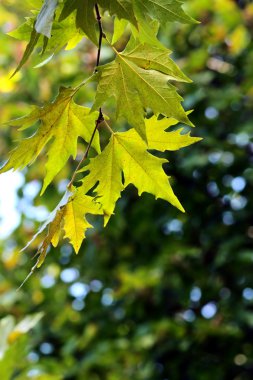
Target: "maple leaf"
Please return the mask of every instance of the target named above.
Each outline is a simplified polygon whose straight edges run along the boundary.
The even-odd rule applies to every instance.
[[[131,23],[137,27],[137,21],[134,12],[132,1],[128,0],[98,0],[98,2],[103,8],[108,9],[111,15],[112,15],[116,14],[119,19],[123,19],[127,20]]]
[[[170,132],[165,132],[166,129],[179,122],[175,120],[166,118],[159,120],[155,117],[146,120],[147,134],[148,141],[146,145],[135,130],[131,129],[126,132],[114,133],[111,138],[109,143],[102,152],[101,154],[91,159],[89,164],[81,170],[89,173],[86,176],[82,181],[81,188],[85,194],[90,190],[95,187],[95,191],[98,201],[103,205],[105,226],[113,213],[117,200],[120,198],[122,190],[132,183],[136,186],[140,195],[144,192],[148,192],[159,198],[166,200],[182,211],[185,211],[173,192],[162,166],[167,160],[158,158],[147,152],[147,149],[154,149],[162,151],[169,150],[176,150],[199,141],[199,138],[192,137],[188,134],[182,135],[181,133],[182,129]],[[124,176],[124,181],[122,181],[122,172]]]
[[[35,268],[39,268],[43,263],[46,257],[48,249],[51,244],[55,247],[58,245],[60,237],[64,228],[65,233],[64,238],[68,238],[77,254],[85,235],[86,230],[93,227],[87,220],[85,217],[87,214],[102,215],[103,211],[100,204],[95,202],[94,198],[83,194],[80,189],[76,189],[72,186],[71,191],[66,191],[62,199],[43,224],[38,231],[23,249],[22,252],[29,247],[36,239],[40,235],[47,229],[47,233],[37,251],[35,256],[38,256],[36,263],[33,268],[32,272]]]
[[[113,135],[109,143],[102,152],[102,153],[94,158],[90,159],[90,163],[84,167],[84,171],[90,173],[82,181],[82,188],[85,194],[97,184],[96,193],[98,197],[98,201],[103,205],[105,225],[106,225],[114,211],[115,205],[124,187],[122,183],[122,176],[121,172],[120,159],[118,155],[117,142]]]
[[[182,1],[176,0],[133,0],[134,8],[139,11],[139,14],[146,14],[159,21],[161,25],[166,25],[167,22],[177,21],[183,23],[197,23],[194,19],[187,15],[182,8]]]
[[[59,171],[63,168],[70,156],[76,157],[77,149],[77,141],[79,136],[89,143],[98,114],[97,112],[90,113],[90,109],[76,104],[73,100],[75,89],[67,88],[61,88],[59,94],[54,102],[47,105],[42,108],[37,107],[27,116],[14,120],[9,123],[14,126],[23,126],[19,129],[26,129],[35,123],[40,119],[40,125],[36,132],[30,137],[22,140],[18,147],[13,150],[8,161],[0,171],[0,173],[6,172],[10,169],[22,169],[35,160],[45,146],[52,140],[47,152],[48,158],[46,165],[47,172],[44,181],[42,192],[43,193],[48,185]],[[99,153],[100,149],[99,137],[97,133],[92,143],[93,148]]]
[[[81,137],[88,145],[84,156],[74,173],[65,195],[28,245],[47,229],[47,233],[36,254],[38,258],[31,272],[37,267],[41,266],[51,245],[57,246],[63,230],[77,254],[85,236],[86,230],[92,227],[86,218],[87,214],[104,215],[104,224],[106,225],[114,211],[116,203],[122,192],[130,183],[138,189],[139,196],[145,191],[169,202],[183,212],[183,207],[174,193],[163,167],[167,160],[153,155],[147,150],[157,150],[163,152],[167,150],[177,150],[200,140],[185,133],[183,128],[167,130],[172,126],[180,122],[193,126],[181,104],[182,99],[173,85],[168,81],[190,82],[168,55],[172,53],[162,45],[157,38],[159,27],[172,20],[187,23],[196,22],[182,10],[182,2],[178,0],[67,0],[44,0],[42,8],[17,29],[11,35],[29,41],[24,54],[14,74],[22,67],[36,47],[40,48],[42,62],[38,66],[46,63],[52,55],[45,58],[44,54],[54,53],[66,46],[70,48],[80,41],[83,33],[98,46],[96,66],[99,66],[102,41],[105,37],[99,7],[115,16],[112,43],[116,42],[122,35],[127,25],[131,25],[132,35],[124,51],[119,52],[111,45],[116,57],[111,63],[97,68],[95,76],[98,80],[97,91],[92,109],[77,105],[73,100],[75,93],[83,86],[84,82],[74,89],[62,87],[55,101],[40,108],[36,106],[28,116],[9,122],[14,126],[19,126],[21,130],[29,128],[39,122],[37,130],[29,137],[25,139],[12,151],[6,164],[0,169],[0,173],[13,169],[23,168],[33,162],[44,149],[47,153],[46,174],[41,193],[45,191],[48,185],[71,157],[76,158],[78,138]],[[114,133],[105,120],[101,107],[111,97],[115,97],[117,117],[124,117],[133,128],[125,132]],[[112,133],[108,144],[101,153],[97,128],[102,120]],[[89,152],[91,145],[98,153],[83,169],[78,170]],[[86,172],[81,184],[77,189],[73,184],[79,171]],[[144,117],[151,108],[154,115],[148,119]]]
[[[94,15],[94,6],[96,2],[95,0],[84,1],[82,0],[67,0],[65,3],[59,18],[59,22],[64,20],[76,10],[76,28],[80,28],[91,41],[96,45],[98,44],[97,28],[97,24],[96,19]]]
[[[159,198],[166,200],[181,211],[185,211],[175,195],[169,183],[169,179],[161,166],[168,161],[165,159],[158,158],[147,152],[147,146],[139,136],[134,129],[130,129],[129,131],[121,133],[117,133],[114,135],[117,142],[118,153],[120,158],[120,165],[124,175],[124,189],[132,182],[138,190],[138,194],[141,195],[144,191],[154,195],[156,199]]]
[[[128,21],[124,19],[119,19],[116,17],[115,16],[114,23],[114,27],[112,36],[111,40],[111,44],[113,45],[121,38],[125,31],[127,27],[128,23]]]
[[[64,214],[65,209],[64,208],[60,208],[56,213],[55,217],[52,221],[48,226],[48,231],[46,236],[42,242],[36,254],[37,257],[38,255],[38,259],[36,263],[36,267],[39,268],[43,263],[46,257],[47,251],[51,243],[52,243],[54,247],[56,247],[58,243],[59,239],[58,238],[59,234],[61,231],[61,224]]]
[[[68,201],[72,194],[72,193],[67,190],[61,200],[46,220],[41,226],[37,232],[27,244],[21,251],[21,252],[25,250],[34,243],[39,235],[41,235],[47,228],[47,234],[46,236],[40,245],[37,251],[35,256],[38,256],[38,258],[30,273],[24,281],[25,282],[36,268],[41,266],[45,259],[48,249],[51,243],[55,248],[57,245],[59,240],[58,238],[61,232],[61,226],[63,219],[65,207]]]
[[[168,151],[175,151],[185,147],[202,140],[202,138],[190,136],[190,132],[182,134],[184,128],[180,128],[174,131],[170,131],[166,132],[167,129],[174,125],[178,124],[177,120],[172,118],[168,118],[158,119],[155,115],[150,118],[145,120],[147,136],[148,148],[156,150],[163,152]]]
[[[34,24],[29,34],[30,38],[22,57],[17,67],[11,76],[11,78],[18,72],[27,61],[35,48],[39,40],[40,36],[40,34],[35,31]]]
[[[47,37],[41,38],[42,36],[37,32],[35,28],[36,16],[31,17],[27,17],[25,23],[21,24],[18,28],[8,33],[12,37],[19,40],[28,41],[28,44],[26,48],[22,58],[17,68],[12,76],[19,71],[24,64],[29,58],[32,53],[36,47],[40,49],[41,54],[39,54],[35,61],[41,65],[45,62],[46,63],[51,59],[53,55],[65,47],[66,50],[75,47],[78,42],[83,38],[83,34],[76,28],[75,23],[75,17],[76,16],[72,15],[67,19],[61,22],[54,21],[52,27],[51,35],[49,39]]]
[[[101,209],[101,205],[95,202],[94,198],[83,194],[83,192],[78,188],[75,193],[68,202],[65,207],[64,214],[64,228],[65,234],[64,238],[68,238],[74,249],[77,254],[85,235],[86,230],[93,227],[85,218],[86,214],[101,215],[103,214],[103,210]]]
[[[152,46],[146,43],[140,44],[137,39],[131,38],[125,50],[122,54],[128,60],[134,63],[141,68],[148,70],[154,70],[159,71],[169,76],[171,80],[176,80],[182,82],[192,82],[179,68],[175,63],[169,56],[172,52],[171,50],[164,48],[160,48],[156,46]]]
[[[179,121],[187,124],[192,125],[181,105],[182,98],[178,94],[175,87],[167,82],[172,79],[184,81],[188,80],[176,65],[172,62],[168,56],[170,51],[165,52],[163,49],[155,48],[146,45],[140,45],[136,40],[136,46],[131,50],[127,48],[121,54],[114,49],[116,54],[116,58],[113,62],[98,68],[98,84],[95,101],[92,109],[98,109],[109,98],[115,96],[117,107],[117,117],[124,116],[128,121],[137,131],[144,140],[146,140],[145,124],[144,119],[144,109],[151,108],[153,113],[175,118]]]

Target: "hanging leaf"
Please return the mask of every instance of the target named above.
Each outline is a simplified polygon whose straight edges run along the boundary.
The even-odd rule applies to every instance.
[[[190,136],[190,132],[186,133],[182,133],[184,128],[181,128],[174,131],[170,131],[166,132],[167,129],[179,122],[175,119],[171,118],[156,119],[158,117],[154,116],[145,120],[147,134],[148,148],[153,150],[154,149],[162,152],[167,151],[175,151],[190,145],[197,142],[201,140],[201,138],[195,137]]]
[[[89,175],[84,178],[82,185],[83,192],[86,193],[91,189],[97,184],[96,193],[98,197],[98,201],[103,205],[103,209],[105,217],[105,225],[106,225],[114,211],[115,205],[123,189],[121,170],[120,163],[120,158],[118,157],[117,144],[115,140],[114,136],[112,136],[111,140],[101,154],[90,160],[90,162],[84,169],[85,171],[89,171]]]
[[[167,82],[171,79],[185,81],[189,81],[185,76],[170,59],[164,51],[150,47],[146,45],[141,46],[137,41],[136,47],[130,51],[126,50],[120,53],[115,50],[116,58],[113,62],[99,68],[98,71],[98,86],[93,110],[101,107],[111,96],[115,96],[117,107],[117,117],[123,116],[128,120],[129,124],[133,126],[142,138],[146,141],[146,135],[144,118],[146,109],[150,107],[155,114],[161,114],[168,117],[174,117],[179,121],[187,124],[192,125],[181,105],[182,98],[178,95],[175,87]]]
[[[76,28],[80,28],[93,43],[97,45],[98,43],[97,28],[96,23],[97,25],[96,19],[94,14],[94,10],[95,0],[84,1],[82,0],[67,0],[65,3],[62,11],[59,18],[59,22],[63,21],[68,17],[74,12],[76,11]]]
[[[38,121],[40,121],[39,129],[30,137],[22,140],[18,147],[13,150],[8,161],[0,171],[2,173],[12,169],[21,169],[34,162],[45,146],[52,140],[52,142],[47,150],[48,160],[46,166],[47,172],[43,183],[42,194],[59,171],[63,168],[70,156],[76,157],[78,137],[82,137],[87,143],[89,142],[93,131],[95,122],[98,116],[98,112],[89,113],[91,109],[77,105],[73,100],[76,89],[66,88],[61,88],[59,94],[54,102],[42,108],[37,107],[28,115],[19,119],[13,120],[9,124],[15,126],[21,126],[21,130],[28,128],[33,125]],[[92,143],[93,148],[98,152],[100,152],[99,138],[97,134]]]
[[[101,209],[101,205],[95,202],[94,198],[83,194],[81,190],[77,188],[77,190],[66,205],[64,212],[64,224],[65,238],[68,238],[74,249],[77,254],[83,241],[87,229],[92,228],[92,226],[87,220],[85,216],[88,214],[99,215],[103,215],[103,210]]]
[[[21,60],[16,69],[12,75],[11,78],[18,72],[27,61],[35,48],[39,40],[40,35],[36,32],[35,28],[33,26],[32,32],[31,30],[30,40],[25,50]]]
[[[118,19],[123,19],[127,20],[134,25],[137,26],[137,21],[134,12],[132,1],[128,0],[98,0],[99,6],[100,4],[103,8],[108,9],[111,15],[116,15]]]
[[[146,14],[150,15],[153,18],[159,21],[161,25],[166,25],[167,22],[172,22],[177,21],[183,23],[197,23],[194,19],[187,15],[182,8],[182,0],[133,0],[134,5],[135,9],[145,15]]]
[[[98,201],[102,204],[104,212],[105,226],[113,213],[117,200],[120,198],[122,190],[130,184],[134,184],[137,188],[140,196],[144,192],[148,192],[159,198],[166,200],[182,211],[184,211],[182,206],[172,191],[168,178],[163,170],[162,165],[168,161],[158,158],[147,152],[147,148],[161,151],[170,150],[176,150],[194,143],[201,139],[192,137],[189,134],[181,135],[182,128],[176,131],[165,132],[166,129],[179,122],[177,120],[164,118],[158,121],[155,116],[146,120],[147,142],[147,146],[134,129],[121,133],[114,133],[111,138],[109,143],[100,155],[90,160],[90,163],[82,170],[88,173],[82,182],[81,188],[84,194],[96,186],[94,190]],[[122,181],[122,173],[124,176],[124,181]]]
[[[191,82],[170,57],[171,51],[164,47],[157,37],[160,26],[165,26],[167,22],[195,23],[193,19],[185,13],[180,0],[61,0],[45,0],[40,11],[33,12],[33,16],[11,34],[14,38],[29,41],[23,56],[14,74],[19,70],[37,47],[40,54],[37,69],[48,62],[63,48],[68,49],[74,48],[84,35],[98,47],[94,62],[94,74],[75,88],[61,88],[58,95],[54,101],[41,107],[34,107],[30,114],[7,123],[27,131],[27,135],[11,153],[8,160],[0,170],[0,174],[11,169],[22,169],[34,162],[40,154],[47,154],[46,171],[41,194],[66,164],[70,157],[76,158],[78,139],[83,139],[87,146],[66,188],[65,195],[25,248],[34,246],[38,237],[45,235],[36,253],[37,260],[27,278],[31,275],[36,268],[41,266],[51,246],[56,247],[62,237],[68,239],[77,254],[87,231],[92,226],[86,218],[90,213],[95,221],[102,214],[106,226],[124,189],[132,183],[137,189],[140,196],[144,191],[170,203],[184,213],[183,207],[173,191],[168,177],[163,168],[168,160],[156,156],[157,152],[175,151],[201,140],[184,132],[184,128],[171,128],[178,123],[182,123],[193,126],[181,104],[183,100],[171,82]],[[128,125],[122,124],[122,132],[112,131],[105,118],[102,108],[109,98],[114,98],[116,105],[116,118],[124,118],[132,128],[127,130]],[[98,82],[93,104],[90,109],[77,104],[72,100],[81,87],[95,79]],[[103,40],[114,57],[111,62],[101,66],[100,57],[103,52]],[[100,130],[105,127],[111,132],[111,138],[105,141],[106,135],[102,134],[102,145],[104,149],[100,151]],[[129,37],[129,41],[119,51],[113,46],[123,35],[122,42]],[[87,162],[91,147],[96,155]],[[111,15],[115,30],[108,21]],[[77,174],[82,177],[76,185]],[[107,38],[106,34],[110,35],[111,44]],[[111,59],[111,54],[105,58]]]

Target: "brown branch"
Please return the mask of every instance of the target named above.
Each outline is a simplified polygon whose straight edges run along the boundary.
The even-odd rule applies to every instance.
[[[102,40],[105,35],[103,31],[103,29],[101,21],[101,17],[98,5],[96,2],[95,6],[96,18],[98,23],[99,29],[99,39],[98,50],[97,54],[96,67],[95,71],[97,71],[97,67],[99,66],[100,62],[101,49],[102,45]]]

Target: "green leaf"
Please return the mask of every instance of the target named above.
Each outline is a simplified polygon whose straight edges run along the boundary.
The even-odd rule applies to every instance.
[[[94,10],[95,0],[84,1],[82,0],[67,0],[64,6],[59,18],[59,23],[65,19],[69,16],[76,11],[76,27],[81,29],[92,42],[97,45],[98,44],[97,29],[97,22],[95,17]]]
[[[126,132],[115,134],[115,139],[117,142],[118,153],[120,158],[120,165],[124,175],[124,185],[125,189],[132,182],[138,190],[138,194],[141,195],[144,191],[152,194],[157,198],[163,198],[182,211],[185,211],[173,192],[168,180],[168,178],[161,166],[168,161],[167,160],[156,157],[147,152],[147,146],[135,131],[132,129]]]
[[[74,48],[77,44],[84,37],[80,29],[77,29],[75,23],[75,17],[72,13],[67,19],[60,22],[54,21],[52,28],[51,34],[51,38],[49,39],[45,37],[46,41],[46,45],[42,38],[38,39],[36,47],[40,48],[40,55],[35,59],[40,63],[41,63],[49,58],[43,55],[46,53],[51,56],[59,51],[65,47],[65,49],[70,49]],[[26,22],[21,25],[16,29],[8,34],[19,40],[29,41],[30,36],[33,30],[33,25],[36,19],[35,15],[34,17],[26,18]],[[33,52],[31,50],[30,54]],[[28,56],[26,60],[30,57]]]
[[[125,31],[128,24],[128,22],[127,21],[123,19],[118,19],[117,16],[114,20],[114,29],[112,37],[112,42],[111,40],[112,45],[114,44],[121,38]]]
[[[21,126],[24,130],[40,120],[40,125],[36,132],[30,137],[21,141],[18,147],[13,150],[8,161],[0,171],[1,173],[13,168],[15,170],[19,168],[22,169],[36,159],[44,147],[52,140],[52,142],[47,150],[48,158],[46,166],[47,171],[42,190],[42,194],[48,185],[59,171],[63,168],[70,156],[76,157],[77,149],[77,140],[79,136],[89,143],[98,115],[97,111],[90,113],[90,109],[78,105],[73,101],[73,97],[76,91],[75,89],[67,88],[61,88],[58,96],[54,102],[49,104],[42,108],[37,107],[28,115],[22,118],[11,121],[10,124],[14,126]],[[97,133],[92,144],[93,148],[100,153],[99,137]]]
[[[48,249],[51,243],[55,248],[57,245],[59,240],[58,238],[61,232],[61,227],[64,215],[66,205],[68,201],[72,194],[72,193],[67,190],[59,203],[51,213],[47,219],[42,225],[37,232],[22,250],[21,252],[27,249],[36,239],[39,235],[43,233],[46,228],[48,233],[40,245],[36,253],[35,257],[38,256],[35,264],[32,268],[30,272],[22,283],[20,289],[24,284],[34,272],[36,268],[39,268],[43,264],[47,254]]]
[[[52,29],[51,37],[48,42],[47,51],[49,53],[53,52],[57,52],[64,48],[64,47],[70,43],[72,45],[71,48],[74,48],[79,41],[83,38],[83,34],[80,29],[81,28],[76,28],[74,15],[72,15],[62,22],[54,21]]]
[[[0,173],[32,164],[43,150],[47,153],[46,173],[41,194],[71,157],[76,158],[78,140],[80,136],[88,145],[84,158],[88,156],[90,145],[99,153],[81,170],[76,169],[64,197],[27,246],[33,242],[42,233],[46,234],[37,251],[37,260],[28,277],[43,263],[51,245],[57,246],[62,235],[70,241],[77,254],[87,231],[92,226],[86,218],[87,214],[104,215],[104,224],[106,225],[114,211],[116,203],[122,192],[130,183],[138,189],[139,196],[145,191],[169,202],[183,212],[183,207],[174,193],[163,167],[168,161],[151,154],[148,150],[157,150],[161,152],[180,149],[200,140],[185,133],[183,128],[167,130],[172,126],[180,122],[193,126],[181,104],[182,100],[176,89],[169,81],[192,82],[182,72],[170,57],[171,51],[165,48],[157,39],[158,29],[169,21],[191,23],[195,21],[185,13],[180,0],[83,0],[45,0],[40,12],[35,11],[20,28],[10,34],[14,37],[27,40],[28,44],[16,72],[21,68],[36,47],[40,49],[40,62],[37,67],[47,63],[56,52],[63,48],[72,48],[78,43],[84,34],[96,45],[110,28],[103,19],[101,32],[100,17],[95,6],[114,16],[114,31],[110,47],[115,54],[115,59],[109,64],[97,68],[94,76],[98,81],[97,91],[92,109],[77,105],[72,98],[85,82],[74,88],[61,88],[55,101],[40,108],[35,106],[29,115],[9,123],[23,130],[34,126],[29,138],[23,139],[11,153],[8,162],[0,169]],[[104,119],[101,107],[110,97],[114,97],[116,105],[116,116],[125,118],[133,128],[125,132],[114,133]],[[118,52],[112,45],[124,34],[125,28],[130,25],[132,35],[124,51]],[[113,134],[101,154],[98,128],[103,126],[101,119]],[[77,189],[71,185],[80,171],[85,173],[80,185]],[[150,119],[145,118],[151,111],[155,114]]]
[[[95,102],[93,109],[97,109],[102,106],[107,99],[113,96],[115,97],[117,106],[117,117],[122,116],[126,118],[144,140],[146,140],[145,123],[144,121],[145,109],[151,108],[154,114],[161,114],[168,117],[174,117],[179,121],[187,124],[192,125],[181,105],[182,98],[177,93],[175,87],[167,82],[171,79],[185,81],[188,79],[180,71],[172,61],[168,58],[163,50],[155,49],[152,54],[152,48],[147,45],[142,46],[138,44],[135,49],[129,52],[127,49],[121,54],[114,49],[117,55],[115,61],[103,66],[98,69],[98,84]]]
[[[9,315],[1,319],[0,320],[0,329],[1,333],[0,338],[0,362],[1,360],[5,361],[6,357],[5,356],[6,352],[10,346],[14,344],[22,335],[28,332],[36,326],[43,316],[43,313],[36,313],[38,314],[28,315],[24,318],[17,324],[15,324],[15,320],[13,316]]]
[[[102,210],[100,205],[94,201],[94,198],[83,194],[83,193],[79,188],[71,198],[65,207],[64,214],[64,228],[65,234],[64,238],[68,238],[74,249],[77,254],[84,238],[86,230],[93,227],[85,218],[86,214],[101,215],[103,214],[103,210]]]
[[[110,14],[113,15],[115,14],[119,19],[123,19],[127,20],[134,25],[137,26],[137,21],[134,12],[133,8],[132,1],[128,0],[98,0],[98,3],[104,8],[108,10],[109,10]]]
[[[164,47],[162,48],[155,46],[148,45],[148,43],[140,44],[136,41],[132,40],[131,45],[129,43],[123,54],[129,61],[131,61],[138,66],[146,70],[154,70],[159,71],[171,77],[168,79],[191,83],[191,81],[178,67],[174,62],[169,56],[172,52]]]
[[[67,190],[61,200],[55,208],[50,214],[49,216],[46,220],[41,226],[37,232],[32,238],[21,251],[22,252],[26,250],[29,246],[31,246],[38,236],[43,233],[46,228],[50,228],[49,227],[55,220],[59,212],[64,209],[64,205],[65,206],[72,195],[72,193],[71,192]],[[53,234],[52,239],[56,236],[54,235]],[[55,230],[55,234],[57,231],[58,230]],[[55,246],[57,245],[56,243]]]
[[[89,171],[89,175],[84,178],[82,182],[82,188],[85,194],[97,184],[96,191],[97,196],[98,194],[98,201],[103,205],[105,226],[106,225],[114,211],[115,205],[120,196],[121,192],[124,188],[122,183],[120,163],[120,159],[118,156],[117,145],[113,136],[109,143],[105,148],[101,154],[91,159],[89,164],[84,168],[85,171]]]
[[[34,27],[33,28],[30,35],[30,40],[25,50],[21,60],[16,69],[12,75],[11,78],[18,72],[27,61],[35,48],[38,42],[40,36],[41,35],[37,33]]]
[[[142,13],[142,14],[146,14],[159,21],[161,25],[166,25],[167,22],[171,22],[176,21],[183,23],[197,23],[194,19],[187,15],[182,8],[182,1],[176,0],[133,0],[134,5],[135,9]]]
[[[161,49],[165,49],[165,48],[159,40],[158,41],[157,35],[159,28],[159,22],[155,20],[153,20],[149,17],[148,16],[144,17],[144,15],[140,13],[140,15],[138,18],[138,29],[137,29],[132,25],[131,30],[132,28],[132,35],[142,43],[142,44],[147,43],[152,46],[156,46]],[[140,20],[144,20],[141,23]]]

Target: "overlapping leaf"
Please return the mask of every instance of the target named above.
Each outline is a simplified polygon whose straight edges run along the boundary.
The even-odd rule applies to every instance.
[[[152,46],[146,43],[142,44],[139,43],[135,40],[131,38],[130,42],[122,55],[128,60],[134,63],[141,68],[148,70],[155,70],[167,74],[170,78],[168,79],[184,82],[192,82],[179,68],[175,63],[169,56],[172,52],[165,48],[159,48],[155,46]]]
[[[162,46],[156,37],[160,25],[164,25],[169,21],[188,23],[195,21],[185,13],[180,0],[64,0],[59,2],[45,0],[42,8],[38,15],[30,18],[16,31],[11,34],[15,37],[29,41],[23,57],[16,71],[26,62],[35,47],[39,47],[45,62],[50,58],[46,55],[59,51],[64,46],[74,46],[84,34],[93,42],[98,45],[98,36],[105,37],[104,30],[98,27],[100,16],[96,4],[100,7],[100,12],[107,11],[114,17],[115,27],[112,43],[116,42],[123,32],[127,24],[131,24],[133,35],[124,51],[119,53],[112,45],[116,58],[111,63],[99,67],[96,76],[98,82],[97,91],[92,109],[79,106],[73,101],[73,97],[78,89],[62,88],[55,101],[41,108],[35,107],[29,115],[11,122],[11,125],[26,129],[39,122],[37,130],[29,137],[21,141],[18,147],[12,151],[9,159],[0,172],[24,167],[32,163],[45,148],[48,158],[46,165],[47,172],[44,181],[42,193],[71,156],[76,157],[78,137],[82,138],[99,153],[82,170],[85,174],[80,187],[67,190],[62,200],[31,241],[47,229],[47,233],[37,252],[38,258],[32,271],[43,263],[50,245],[57,246],[63,230],[77,254],[85,236],[86,230],[92,227],[86,218],[87,214],[104,215],[104,224],[108,222],[123,191],[130,183],[138,189],[139,196],[145,191],[169,202],[180,210],[185,211],[175,195],[163,167],[167,160],[154,156],[148,150],[157,150],[163,152],[167,150],[178,150],[201,139],[183,133],[183,128],[167,130],[178,122],[192,125],[181,105],[182,98],[178,94],[176,89],[169,81],[191,82],[169,57],[171,52]],[[109,143],[101,153],[100,148],[97,118],[102,115],[101,106],[111,97],[115,97],[117,117],[124,117],[133,128],[125,132],[112,133]],[[151,108],[154,116],[146,120],[147,113]],[[74,182],[76,171],[71,182]]]
[[[56,247],[58,243],[58,237],[61,230],[61,226],[64,214],[65,207],[69,200],[72,195],[72,193],[67,190],[61,200],[46,220],[41,226],[37,232],[22,250],[23,251],[27,249],[28,247],[33,245],[39,235],[40,236],[47,228],[47,234],[46,236],[40,245],[37,251],[36,256],[38,256],[37,260],[35,264],[30,273],[24,282],[26,281],[35,269],[36,267],[40,267],[43,263],[45,259],[47,252],[48,248],[51,244]]]
[[[177,0],[108,0],[91,0],[87,1],[79,0],[66,0],[63,5],[58,4],[56,0],[51,1],[45,0],[45,1],[38,15],[32,18],[28,18],[25,24],[12,33],[13,37],[24,39],[29,41],[21,61],[18,66],[13,75],[19,70],[28,59],[36,46],[41,47],[43,53],[46,51],[52,54],[60,49],[74,40],[78,42],[81,38],[80,29],[93,43],[98,44],[97,22],[94,8],[96,4],[109,11],[112,15],[116,15],[118,19],[124,19],[131,23],[138,31],[141,42],[148,42],[159,46],[160,44],[152,30],[149,26],[151,20],[156,20],[161,24],[165,25],[168,21],[177,21],[185,23],[190,23],[195,21],[182,10],[182,2]],[[44,37],[42,41],[41,35]]]
[[[88,38],[97,45],[98,43],[97,28],[97,24],[96,19],[94,15],[94,6],[96,2],[95,0],[84,1],[82,0],[67,0],[65,3],[59,18],[59,22],[63,21],[70,15],[74,12],[76,12],[76,28],[81,28]]]
[[[155,48],[140,44],[136,41],[136,46],[131,50],[127,48],[124,52],[120,53],[116,52],[116,58],[113,62],[101,67],[98,74],[98,84],[95,102],[93,109],[97,109],[111,96],[115,96],[117,107],[117,116],[124,116],[128,121],[137,131],[142,138],[146,139],[145,124],[144,120],[145,110],[150,107],[155,114],[162,114],[168,117],[173,117],[182,122],[191,125],[191,123],[181,105],[182,98],[178,94],[175,87],[167,82],[172,79],[176,80],[187,81],[186,77],[172,61],[168,56],[170,52],[163,49]]]
[[[38,48],[40,53],[36,59],[37,62],[40,63],[46,60],[50,56],[56,53],[65,47],[65,49],[71,48],[75,47],[78,42],[84,37],[80,29],[77,29],[75,23],[75,17],[73,13],[71,16],[61,22],[55,21],[52,26],[51,36],[50,39],[38,33],[35,28],[36,16],[26,18],[26,21],[15,30],[9,33],[9,35],[19,40],[28,41],[28,44],[26,48],[22,58],[18,66],[13,75],[18,71],[19,71],[29,58],[35,48]]]
[[[143,192],[148,192],[152,194],[157,198],[161,198],[166,200],[176,207],[183,211],[182,206],[174,194],[169,183],[168,179],[161,166],[168,161],[156,157],[147,152],[147,149],[155,149],[160,151],[171,150],[177,150],[201,140],[198,138],[192,137],[188,134],[182,134],[182,129],[169,132],[164,131],[179,121],[166,118],[159,120],[154,116],[146,120],[147,146],[133,128],[126,132],[113,134],[109,143],[100,155],[90,160],[90,162],[83,170],[89,172],[82,182],[81,189],[85,194],[96,185],[95,190],[98,200],[103,206],[106,225],[115,208],[115,204],[119,198],[123,189],[131,183],[135,185],[139,192],[139,196]],[[122,172],[124,176],[124,181],[122,181]]]
[[[179,122],[176,119],[170,118],[157,119],[155,115],[150,118],[145,120],[146,126],[147,138],[148,144],[148,148],[153,150],[157,150],[162,152],[167,151],[175,151],[190,145],[197,142],[201,140],[201,138],[195,137],[190,136],[190,132],[186,133],[182,133],[184,128],[180,128],[174,131],[165,131]]]
[[[40,125],[36,132],[30,137],[21,141],[18,147],[13,150],[8,161],[0,171],[0,173],[4,172],[10,169],[21,169],[34,161],[48,142],[52,140],[47,152],[48,156],[48,160],[46,166],[47,172],[42,191],[43,192],[55,176],[62,168],[71,155],[75,158],[77,150],[77,140],[79,136],[89,143],[98,114],[97,112],[90,113],[90,109],[77,105],[73,100],[73,96],[76,90],[69,88],[61,88],[60,92],[54,103],[49,104],[42,108],[37,107],[28,115],[19,119],[13,120],[10,124],[14,126],[21,126],[21,130],[29,127],[40,120]],[[100,152],[99,138],[97,134],[93,141],[92,145],[97,152]]]
[[[133,0],[134,8],[139,10],[139,14],[147,15],[146,14],[159,21],[161,25],[166,25],[167,22],[177,21],[183,23],[192,23],[197,22],[186,14],[182,8],[182,1],[178,0]]]
[[[85,235],[86,230],[93,227],[87,220],[85,216],[88,214],[98,215],[102,215],[103,211],[100,205],[95,202],[94,198],[83,194],[83,192],[79,189],[78,189],[66,205],[64,209],[64,224],[65,238],[68,238],[74,249],[77,254]]]
[[[48,230],[45,237],[39,247],[36,254],[38,257],[36,262],[32,270],[33,271],[42,265],[46,257],[50,245],[57,247],[63,228],[65,232],[64,238],[68,238],[76,253],[78,253],[82,242],[85,237],[86,230],[93,227],[86,219],[86,214],[102,215],[103,211],[100,204],[95,202],[93,198],[83,194],[83,192],[77,189],[72,188],[73,193],[67,191],[60,202],[40,228],[23,250],[32,244],[36,239],[40,235],[46,230]]]
[[[113,135],[109,143],[106,147],[101,154],[90,160],[90,163],[85,167],[85,171],[89,171],[89,175],[84,178],[82,185],[83,192],[86,193],[91,189],[97,184],[96,191],[97,195],[99,196],[98,201],[103,205],[103,209],[105,217],[105,224],[107,223],[115,208],[115,204],[120,196],[121,192],[124,188],[122,181],[121,168],[120,164],[120,160],[117,141],[115,135]]]
[[[135,14],[134,15],[133,2],[130,0],[98,0],[99,5],[100,5],[105,9],[109,11],[111,15],[117,15],[118,18],[127,20],[134,25],[137,26],[137,22]]]

